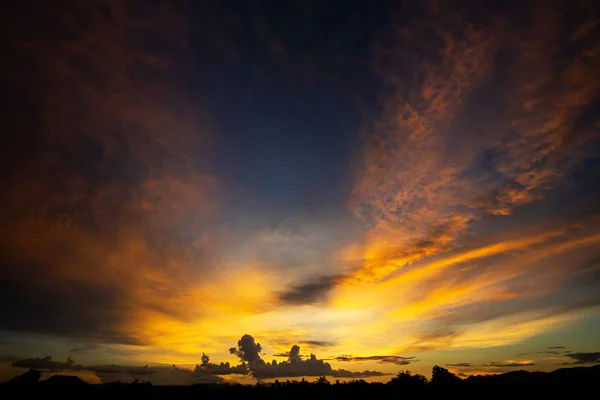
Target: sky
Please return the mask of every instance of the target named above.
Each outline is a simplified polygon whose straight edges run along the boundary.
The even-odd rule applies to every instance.
[[[543,371],[600,363],[600,62],[600,5],[593,1],[309,1],[140,1],[52,2],[13,1],[3,3],[1,40],[3,56],[2,143],[0,150],[0,382],[36,367],[45,374],[75,374],[92,383],[137,379],[159,384],[268,381],[319,377],[386,381],[403,369],[428,376],[435,364],[461,376],[500,373],[512,370]]]

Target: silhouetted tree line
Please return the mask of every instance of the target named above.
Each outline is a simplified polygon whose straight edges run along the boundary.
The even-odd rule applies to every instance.
[[[337,380],[333,383],[324,376],[311,381],[305,379],[297,380],[276,380],[272,383],[258,383],[254,385],[248,385],[221,383],[184,386],[154,386],[150,383],[136,380],[132,382],[112,382],[102,386],[90,385],[73,376],[55,376],[43,381],[39,380],[41,373],[34,370],[13,379],[0,387],[0,398],[33,398],[37,396],[84,399],[118,399],[122,398],[151,399],[217,399],[224,398],[263,399],[300,399],[363,398],[404,398],[438,398],[457,395],[463,399],[506,396],[513,398],[526,398],[546,396],[553,398],[560,395],[570,398],[576,395],[597,394],[600,386],[600,364],[593,367],[581,367],[560,369],[549,373],[539,372],[515,371],[497,375],[479,376],[471,376],[463,380],[444,368],[437,366],[433,367],[431,381],[422,375],[401,371],[387,383],[375,382],[368,382],[362,379],[356,379],[344,382]]]

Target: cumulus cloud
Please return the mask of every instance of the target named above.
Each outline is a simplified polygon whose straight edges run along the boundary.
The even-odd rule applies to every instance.
[[[208,374],[221,375],[239,374],[244,375],[248,374],[248,369],[245,364],[241,364],[237,366],[232,366],[227,362],[222,362],[218,364],[210,362],[209,356],[203,353],[202,358],[202,363],[197,365],[194,369],[194,373],[198,375]]]
[[[290,351],[288,360],[279,363],[275,360],[269,363],[255,365],[252,369],[252,375],[257,378],[293,377],[308,376],[327,376],[343,378],[355,378],[383,376],[387,374],[377,371],[366,370],[364,371],[351,371],[343,369],[333,369],[329,363],[319,359],[313,354],[304,360],[298,355],[299,350],[299,346],[294,346]]]
[[[278,363],[275,359],[270,363],[264,361],[261,357],[262,346],[256,342],[253,336],[246,334],[238,341],[237,347],[230,348],[230,353],[239,356],[241,363],[237,365],[232,365],[228,362],[212,363],[208,355],[202,353],[201,362],[192,370],[175,366],[151,365],[138,366],[118,365],[92,365],[88,366],[77,364],[70,356],[65,362],[53,361],[51,357],[23,359],[15,361],[12,365],[16,367],[37,369],[44,371],[87,371],[95,373],[103,382],[121,380],[143,379],[158,384],[170,384],[162,382],[179,382],[176,384],[188,384],[206,382],[217,382],[223,380],[222,376],[231,375],[250,375],[258,379],[285,377],[318,376],[326,376],[346,378],[374,377],[387,375],[381,372],[368,370],[362,371],[353,371],[332,368],[330,364],[312,354],[304,360],[300,354],[300,346],[293,345],[287,355],[287,360]],[[390,363],[402,365],[402,359],[413,361],[411,357],[406,358],[393,356],[384,357],[376,356],[368,360],[375,360],[381,363]],[[367,358],[356,358],[356,361],[368,361]],[[347,359],[340,361],[352,361]]]
[[[246,362],[252,365],[259,364],[265,364],[260,355],[262,348],[260,344],[255,342],[255,340],[250,334],[246,334],[238,341],[237,348],[232,346],[229,350],[230,354],[233,354],[239,357],[242,362]]]
[[[313,354],[303,360],[300,354],[300,346],[293,345],[287,355],[288,359],[286,361],[278,362],[274,360],[270,363],[264,361],[260,355],[262,348],[254,339],[251,335],[245,334],[238,342],[237,348],[232,347],[229,353],[236,354],[242,362],[247,362],[249,370],[254,377],[260,379],[264,378],[287,377],[312,376],[355,377],[384,376],[383,372],[366,370],[361,372],[355,372],[342,369],[333,369],[330,364],[318,358]]]

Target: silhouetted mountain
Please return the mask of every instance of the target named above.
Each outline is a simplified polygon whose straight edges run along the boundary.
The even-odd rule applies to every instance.
[[[30,386],[37,385],[41,376],[41,372],[33,369],[30,369],[29,371],[21,375],[15,377],[4,383],[4,386],[20,386],[18,387],[26,386]]]
[[[62,387],[66,388],[75,389],[91,388],[91,385],[80,378],[76,376],[62,375],[54,375],[49,378],[41,382],[42,385],[52,387]]]

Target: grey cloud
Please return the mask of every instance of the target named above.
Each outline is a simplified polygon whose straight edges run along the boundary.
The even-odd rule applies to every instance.
[[[245,375],[248,373],[248,369],[245,364],[241,364],[237,366],[232,366],[227,362],[222,362],[218,364],[212,363],[211,364],[209,356],[203,353],[202,360],[201,364],[197,365],[194,369],[194,373],[198,375],[208,374],[219,375],[223,375],[240,374]]]
[[[95,345],[88,345],[88,346],[76,348],[71,349],[70,352],[75,353],[87,352],[88,351],[97,349],[97,346]]]
[[[335,361],[348,362],[355,362],[374,361],[378,363],[384,364],[407,365],[414,362],[418,361],[416,357],[388,356],[381,356],[377,355],[373,356],[368,356],[356,357],[343,355],[341,356],[335,357]]]
[[[470,367],[474,366],[470,363],[451,363],[449,364],[445,364],[446,366],[455,367]]]
[[[288,359],[278,363],[275,359],[270,363],[264,361],[259,354],[262,350],[261,346],[251,335],[245,334],[238,342],[237,348],[233,347],[229,350],[231,354],[236,354],[243,363],[247,362],[247,367],[252,376],[261,379],[265,378],[286,377],[313,376],[352,377],[357,377],[382,376],[386,374],[376,371],[372,371],[368,370],[360,372],[354,372],[342,369],[333,369],[330,364],[312,354],[303,360],[300,354],[300,346],[296,345],[292,346],[287,354]]]
[[[65,362],[53,361],[51,356],[40,358],[32,358],[15,361],[11,366],[52,372],[71,371],[84,371],[93,372],[103,382],[139,379],[152,382],[157,385],[173,384],[178,385],[186,385],[198,383],[212,383],[222,381],[221,375],[231,375],[236,374],[247,375],[248,371],[245,365],[231,366],[227,363],[214,364],[209,362],[208,357],[204,358],[202,364],[198,365],[192,370],[175,366],[146,365],[142,366],[120,365],[84,365],[76,364],[74,360],[69,357]]]
[[[570,353],[565,355],[574,360],[574,364],[579,364],[600,363],[600,352],[580,352],[576,353]]]
[[[47,356],[42,358],[32,358],[15,361],[12,365],[14,367],[27,368],[31,369],[35,369],[43,371],[61,371],[67,369],[73,369],[75,366],[75,362],[72,358],[68,357],[65,362],[57,361],[53,361],[51,356]]]
[[[260,344],[255,342],[255,340],[250,334],[245,334],[238,342],[237,348],[232,346],[229,350],[230,354],[233,354],[239,357],[242,362],[247,362],[252,365],[257,364],[264,364],[264,359],[263,361],[259,353],[263,350]]]
[[[343,277],[342,275],[334,275],[332,276],[323,276],[315,281],[296,285],[286,291],[279,294],[279,298],[283,303],[292,304],[308,304],[317,303],[323,300],[327,294]]]
[[[311,340],[307,340],[305,341],[301,341],[298,343],[311,346],[318,347],[330,347],[335,345],[336,343],[332,341],[327,341]]]
[[[323,376],[356,378],[365,377],[383,376],[387,375],[381,372],[368,370],[357,372],[350,371],[343,369],[333,369],[330,364],[312,354],[304,361],[299,355],[300,347],[295,345],[290,349],[288,360],[278,363],[274,359],[271,363],[257,364],[251,365],[252,375],[257,378],[295,377],[306,376]]]
[[[144,341],[128,332],[120,329],[121,321],[114,318],[114,308],[120,308],[123,313],[130,315],[135,311],[117,303],[126,295],[119,288],[111,285],[80,283],[76,286],[58,283],[47,287],[33,286],[14,280],[0,280],[0,301],[18,304],[18,307],[4,307],[0,309],[0,318],[3,322],[4,329],[15,331],[23,331],[37,333],[48,333],[90,339],[95,341],[133,345],[143,345]]]
[[[134,379],[138,379],[150,382],[155,385],[188,385],[202,383],[215,383],[222,382],[223,378],[215,374],[194,371],[173,365],[172,367],[162,366],[142,367],[120,366],[106,366],[84,367],[81,370],[89,370],[94,372],[103,383],[117,381],[130,381]]]

